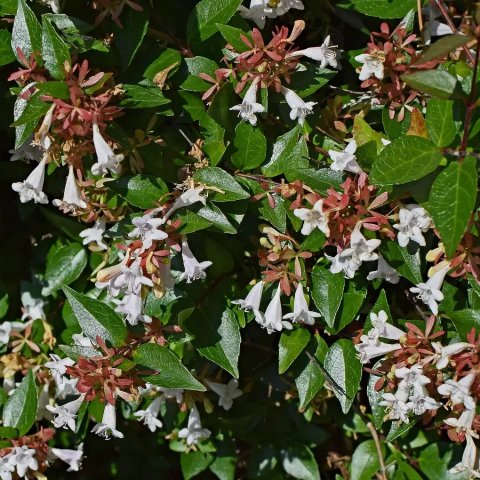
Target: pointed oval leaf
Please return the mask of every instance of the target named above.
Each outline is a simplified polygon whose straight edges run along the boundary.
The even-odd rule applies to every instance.
[[[402,75],[401,79],[411,87],[424,93],[431,95],[435,97],[447,99],[452,97],[457,90],[458,84],[456,77],[444,70],[422,70],[406,75]]]
[[[282,374],[286,371],[298,356],[302,352],[309,342],[311,335],[309,331],[304,328],[296,328],[298,329],[283,332],[280,339],[279,346],[279,373]]]
[[[12,31],[12,37],[11,39],[13,52],[21,64],[23,64],[18,52],[19,49],[28,60],[32,53],[41,51],[42,37],[42,28],[35,15],[26,3],[25,0],[19,0]]]
[[[63,290],[81,327],[84,334],[95,341],[97,336],[117,347],[123,345],[127,334],[126,326],[120,316],[108,305],[103,302],[93,299],[81,294],[64,285]]]
[[[450,100],[431,98],[427,104],[426,123],[429,136],[434,143],[439,147],[445,147],[451,144],[457,135],[458,129],[454,119],[454,103]]]
[[[199,391],[204,391],[207,389],[197,380],[193,376],[174,353],[166,347],[156,344],[148,343],[140,346],[134,351],[133,358],[139,364],[154,370],[158,371],[158,373],[144,377],[145,380],[155,385],[167,388],[175,388]]]
[[[65,78],[65,65],[70,63],[70,54],[68,46],[60,36],[47,18],[43,15],[42,20],[42,58],[47,69],[53,78],[59,80]]]

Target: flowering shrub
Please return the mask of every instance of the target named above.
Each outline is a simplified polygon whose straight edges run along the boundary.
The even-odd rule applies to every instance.
[[[340,3],[314,0],[179,0],[174,2],[113,0],[79,2],[56,0],[0,0],[0,64],[2,68],[2,183],[0,290],[0,480],[59,478],[275,479],[430,480],[480,478],[480,222],[477,199],[480,117],[478,109],[480,11],[477,1],[351,0]]]

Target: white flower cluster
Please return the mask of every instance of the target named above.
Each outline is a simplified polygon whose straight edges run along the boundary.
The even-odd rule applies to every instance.
[[[259,28],[264,28],[266,20],[266,18],[276,18],[285,14],[291,9],[303,10],[304,6],[301,0],[280,0],[272,3],[270,0],[250,0],[250,4],[249,8],[242,6],[239,7],[239,11],[241,16],[247,19],[253,20]]]

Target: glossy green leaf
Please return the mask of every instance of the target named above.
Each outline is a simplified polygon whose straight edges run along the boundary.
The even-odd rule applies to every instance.
[[[370,480],[379,469],[380,465],[376,446],[374,440],[366,440],[358,445],[353,454],[351,465],[351,480]]]
[[[382,254],[390,265],[397,270],[400,274],[411,282],[415,284],[421,283],[423,281],[422,270],[422,259],[419,250],[412,252],[406,247],[400,247],[396,241],[382,242]]]
[[[191,43],[196,43],[204,41],[213,35],[218,32],[217,23],[226,24],[235,13],[242,0],[202,0],[196,4],[191,15],[188,20],[187,26],[188,38]]]
[[[69,285],[78,278],[86,267],[88,258],[84,247],[78,243],[70,243],[70,244],[58,247],[56,245],[51,248],[47,257],[47,262],[45,276],[46,285],[42,290],[42,295],[47,296],[61,289],[63,285]]]
[[[109,189],[118,194],[130,204],[142,209],[149,209],[157,206],[157,202],[169,192],[168,187],[162,179],[149,175],[128,175],[116,180],[106,183]]]
[[[187,453],[181,453],[180,458],[180,465],[184,480],[189,480],[206,470],[213,461],[214,457],[211,453],[204,453],[200,451],[191,451]]]
[[[243,36],[248,39],[254,44],[248,33],[242,31],[241,29],[227,25],[217,24],[217,27],[221,34],[228,43],[238,52],[244,52],[249,50],[249,47],[242,41],[241,36]]]
[[[45,66],[52,77],[57,80],[64,79],[66,70],[70,64],[70,54],[68,46],[56,31],[48,19],[44,16],[42,19],[42,58]]]
[[[163,95],[162,91],[158,86],[136,85],[124,84],[123,88],[125,91],[125,96],[121,99],[120,105],[126,108],[151,108],[161,106],[170,103],[171,101]]]
[[[314,454],[307,445],[293,444],[282,450],[281,453],[282,466],[287,474],[296,479],[303,480],[320,480],[320,475],[318,466]]]
[[[20,50],[28,61],[33,52],[41,52],[42,38],[42,28],[35,15],[27,4],[25,0],[19,0],[12,31],[12,49],[15,55],[21,64],[23,63],[18,52]]]
[[[324,365],[331,378],[343,391],[342,393],[337,387],[333,389],[340,403],[343,412],[347,413],[351,406],[359,389],[362,372],[362,366],[357,357],[357,353],[352,342],[346,339],[339,339],[330,348],[326,357]]]
[[[447,313],[451,319],[456,330],[462,339],[466,339],[467,334],[471,333],[472,327],[476,331],[480,331],[480,311],[476,309],[466,309],[462,310],[459,310]]]
[[[166,347],[151,343],[140,345],[134,352],[133,357],[136,362],[141,365],[156,371],[157,373],[145,377],[145,380],[155,385],[167,388],[175,388],[199,391],[206,391],[205,387],[198,381],[193,376],[174,353]]]
[[[212,194],[209,195],[209,199],[215,202],[227,202],[249,198],[250,196],[229,173],[222,169],[217,167],[207,167],[196,171],[193,177],[196,181],[215,188]]]
[[[267,146],[266,138],[259,127],[255,127],[246,122],[241,121],[237,126],[235,130],[234,145],[236,150],[232,155],[231,161],[235,167],[241,170],[250,170],[259,167],[265,161]]]
[[[408,13],[410,9],[416,8],[416,0],[353,0],[353,5],[354,9],[361,13],[371,16],[383,19],[398,18],[402,18]]]
[[[34,424],[37,412],[38,401],[37,391],[33,372],[31,368],[22,380],[20,386],[14,390],[13,394],[8,399],[3,412],[3,422],[4,426],[17,428],[21,436],[25,435]]]
[[[319,266],[315,266],[312,272],[312,297],[319,311],[322,315],[329,327],[333,327],[335,323],[335,318],[342,301],[345,284],[345,277],[341,274],[333,274],[326,268]]]
[[[476,159],[472,157],[466,157],[463,162],[453,161],[436,177],[431,189],[428,205],[428,209],[440,234],[447,256],[452,257],[465,231],[476,202],[477,194],[477,178]]]
[[[292,169],[289,169],[289,176],[302,181],[319,193],[323,195],[327,195],[327,190],[331,188],[338,189],[343,181],[342,173],[334,171],[329,168],[314,169],[312,168],[296,168]]]
[[[395,140],[384,148],[373,165],[371,173],[372,183],[379,185],[392,185],[401,184],[420,179],[437,168],[442,158],[442,155],[438,148],[431,142],[421,137],[411,136],[405,136]]]
[[[452,97],[458,88],[458,83],[456,77],[444,70],[422,70],[406,75],[402,75],[401,78],[405,83],[414,89],[418,90],[423,93],[429,94],[435,97],[447,99]]]
[[[5,288],[1,283],[0,285],[0,319],[2,319],[7,313],[9,306],[9,296]]]
[[[103,302],[86,296],[75,291],[69,287],[65,286],[63,290],[77,319],[84,334],[94,341],[99,337],[117,347],[123,345],[127,334],[126,326],[121,318],[110,306]]]
[[[454,120],[454,102],[450,100],[431,98],[427,105],[426,117],[425,117],[428,133],[431,140],[439,147],[445,147],[451,144],[457,134],[458,130],[457,126]]]
[[[283,374],[300,354],[310,341],[311,335],[309,331],[303,328],[298,328],[293,330],[283,332],[280,338],[279,345],[279,373]]]
[[[11,40],[12,36],[10,32],[6,30],[0,30],[0,66],[6,65],[16,60],[16,58],[11,45]]]
[[[473,39],[467,35],[454,34],[452,35],[447,35],[436,40],[433,44],[429,46],[416,62],[412,65],[419,65],[430,61],[439,58],[446,56],[449,53],[454,51],[458,48],[470,42]]]

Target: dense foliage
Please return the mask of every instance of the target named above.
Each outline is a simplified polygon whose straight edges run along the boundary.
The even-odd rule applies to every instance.
[[[0,0],[1,203],[0,214],[0,375],[0,479],[86,478],[249,479],[441,480],[479,477],[480,391],[480,222],[477,199],[480,120],[478,107],[480,10],[476,1],[410,0],[175,0]]]

